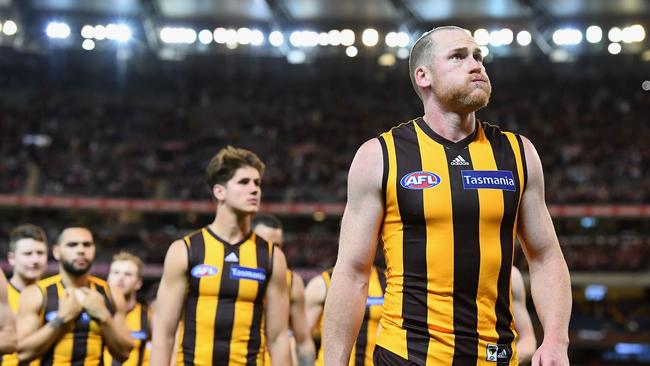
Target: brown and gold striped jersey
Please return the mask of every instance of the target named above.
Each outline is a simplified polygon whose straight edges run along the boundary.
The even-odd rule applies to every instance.
[[[239,243],[229,244],[206,227],[184,238],[188,253],[188,274],[189,284],[180,327],[177,359],[178,365],[221,365],[225,366],[242,365],[264,365],[265,352],[264,315],[265,290],[272,274],[273,245],[252,233]]]
[[[382,306],[384,302],[384,290],[386,286],[386,279],[384,273],[373,265],[370,275],[368,289],[368,295],[363,319],[360,330],[350,356],[349,366],[372,366],[373,362],[372,358],[378,330],[379,321],[381,317]],[[326,285],[327,290],[329,290],[331,279],[332,269],[320,273]],[[318,352],[317,360],[315,366],[324,366],[324,351],[321,343]],[[319,322],[322,335],[323,317],[322,313]]]
[[[453,143],[435,133],[421,117],[393,128],[379,137],[384,162],[383,189],[385,200],[385,213],[381,230],[387,267],[387,285],[378,345],[418,365],[516,365],[515,337],[511,301],[510,279],[518,211],[527,176],[522,138],[486,123],[477,122],[475,131],[463,140]]]
[[[114,360],[108,349],[104,349],[104,366],[117,366],[121,365],[128,366],[147,366],[149,363],[149,350],[146,345],[151,336],[150,331],[151,315],[149,307],[141,302],[136,302],[136,305],[127,314],[126,319],[127,327],[134,342],[134,347],[130,353],[127,361],[121,362]]]
[[[89,366],[102,365],[103,359],[104,344],[99,325],[87,312],[83,311],[74,323],[66,326],[66,331],[63,335],[44,355],[41,359],[41,366],[61,366],[65,365],[82,366]],[[59,298],[66,297],[61,275],[56,275],[40,281],[37,284],[44,296],[41,317],[44,324],[57,316]],[[93,276],[88,277],[89,288],[98,292],[104,297],[107,308],[113,313],[114,306],[108,285],[105,281]]]

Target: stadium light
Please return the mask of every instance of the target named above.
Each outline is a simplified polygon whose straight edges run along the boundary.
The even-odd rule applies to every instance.
[[[236,48],[238,38],[238,34],[236,30],[234,29],[227,29],[225,32],[224,40],[227,46],[232,49]]]
[[[397,35],[397,46],[400,47],[407,47],[409,44],[411,40],[409,34],[405,32],[398,32]]]
[[[330,45],[330,38],[329,33],[325,32],[320,32],[318,36],[318,42],[319,46],[326,46]]]
[[[95,47],[95,43],[93,40],[89,39],[85,39],[82,43],[82,48],[89,51],[94,49]]]
[[[94,38],[94,27],[91,25],[84,25],[82,28],[80,33],[83,38],[89,39]]]
[[[255,29],[251,31],[251,45],[256,46],[261,46],[264,42],[264,34],[259,30]]]
[[[640,42],[645,39],[645,31],[642,25],[637,24],[635,25],[623,28],[622,33],[622,41],[625,43],[631,43]]]
[[[521,30],[523,31],[518,32],[516,37],[517,41],[517,43],[521,46],[527,46],[531,43],[532,39],[532,38],[531,34],[527,31],[525,30]]]
[[[391,53],[385,53],[378,57],[378,63],[380,66],[389,67],[395,65],[396,61],[396,56]]]
[[[340,32],[341,40],[341,45],[346,47],[351,46],[355,43],[355,34],[352,30],[348,29],[345,29]]]
[[[477,29],[474,33],[474,38],[478,45],[481,46],[486,46],[489,42],[490,36],[489,32],[485,29],[480,28],[482,29]]]
[[[96,25],[94,28],[94,38],[97,40],[103,40],[107,38],[107,34],[106,27],[102,25]]]
[[[590,43],[597,43],[601,41],[603,37],[602,30],[599,26],[591,25],[593,26],[589,26],[586,30],[585,35],[586,40]]]
[[[502,29],[493,31],[489,33],[489,44],[494,47],[498,47],[511,44],[513,40],[513,31],[507,28]]]
[[[119,42],[125,42],[129,41],[132,35],[131,29],[125,24],[111,24],[106,25],[106,38]]]
[[[490,51],[488,47],[486,46],[480,46],[479,49],[481,50],[481,54],[483,58],[487,57],[489,55]]]
[[[3,33],[8,36],[11,36],[16,34],[18,30],[17,24],[13,21],[12,20],[9,20],[5,21],[3,26],[2,29]]]
[[[341,45],[341,32],[338,30],[331,30],[328,32],[329,40],[329,44],[333,46],[337,46]]]
[[[198,39],[200,43],[206,45],[210,44],[213,40],[213,36],[212,31],[211,31],[207,29],[202,29],[198,34]]]
[[[164,43],[179,44],[191,44],[195,42],[197,38],[196,31],[190,28],[165,27],[160,30],[160,38]]]
[[[389,32],[385,37],[385,42],[387,46],[392,48],[397,46],[397,33],[393,32]]]
[[[287,53],[287,61],[291,64],[301,64],[305,62],[306,60],[306,55],[304,51],[300,50],[292,50]]]
[[[379,34],[377,30],[370,28],[365,30],[364,30],[362,34],[362,42],[365,46],[369,47],[373,47],[377,45],[379,38]]]
[[[284,42],[284,38],[283,34],[279,31],[274,31],[269,34],[269,43],[274,46],[277,47],[281,46]]]
[[[297,47],[313,47],[319,44],[319,34],[313,31],[295,31],[290,34],[289,40],[292,46]]]
[[[215,42],[219,44],[223,44],[226,43],[226,32],[227,32],[225,28],[219,27],[214,30],[213,34],[213,38]]]
[[[608,47],[608,52],[613,55],[616,55],[620,53],[622,49],[622,46],[618,43],[611,43]]]
[[[252,34],[251,30],[245,27],[244,27],[237,29],[237,43],[244,45],[250,44],[252,40]]]
[[[348,46],[345,51],[347,56],[351,58],[357,56],[358,52],[357,48],[354,46]]]
[[[69,37],[70,33],[70,27],[66,23],[62,22],[50,22],[46,28],[46,33],[49,38],[58,39],[64,39]]]
[[[622,41],[623,32],[622,31],[619,27],[613,27],[609,30],[608,34],[608,38],[610,42],[612,42],[617,43]]]
[[[406,48],[399,48],[397,52],[397,57],[401,59],[406,59],[409,57],[410,53],[408,49]]]
[[[579,44],[582,40],[583,36],[582,37],[582,32],[576,29],[570,28],[566,28],[562,29],[559,29],[554,32],[552,37],[553,41],[556,45],[563,46],[568,46],[575,45]]]

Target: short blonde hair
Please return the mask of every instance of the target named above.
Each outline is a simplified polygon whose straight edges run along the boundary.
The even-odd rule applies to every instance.
[[[144,265],[143,261],[137,256],[131,253],[125,251],[121,251],[119,252],[113,256],[112,261],[111,263],[119,261],[130,261],[136,265],[137,269],[137,274],[139,278],[140,276],[141,278]]]

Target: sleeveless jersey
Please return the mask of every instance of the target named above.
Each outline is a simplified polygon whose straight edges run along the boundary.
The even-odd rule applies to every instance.
[[[82,366],[89,366],[102,365],[104,345],[99,323],[92,318],[87,312],[83,311],[71,327],[67,328],[61,339],[48,350],[41,359],[41,366],[61,366],[65,365]],[[58,300],[66,296],[61,275],[56,275],[40,281],[36,283],[43,293],[43,308],[41,314],[42,323],[46,323],[57,316]],[[89,289],[99,292],[104,298],[107,307],[112,315],[114,307],[108,284],[104,281],[94,276],[88,276]]]
[[[393,128],[379,137],[383,155],[384,169],[382,186],[385,202],[385,213],[381,229],[387,268],[387,286],[380,333],[376,344],[417,365],[516,365],[515,338],[511,301],[510,277],[517,226],[518,209],[527,177],[522,137],[486,123],[477,122],[475,131],[465,139],[455,143],[447,140],[435,133],[421,117]]]
[[[120,365],[129,366],[145,366],[149,364],[149,350],[146,343],[151,339],[151,335],[149,331],[151,320],[150,310],[148,306],[137,301],[136,304],[132,310],[128,312],[126,318],[127,326],[134,341],[134,347],[130,353],[128,359],[122,363],[114,359],[107,349],[104,352],[104,366],[116,366]]]
[[[265,332],[264,325],[265,291],[272,274],[273,245],[252,233],[240,242],[232,245],[221,239],[206,227],[184,238],[188,253],[188,293],[186,297],[179,334],[178,365],[213,365],[217,366],[252,365],[264,366]]]
[[[358,336],[352,349],[349,366],[372,366],[373,362],[372,358],[384,299],[384,290],[386,286],[386,281],[384,273],[373,266],[371,272],[369,280],[368,294],[364,316]],[[316,366],[324,366],[324,351],[321,343],[318,352]],[[321,274],[328,290],[330,286],[332,270],[325,271]],[[323,317],[322,313],[319,322],[322,336]]]

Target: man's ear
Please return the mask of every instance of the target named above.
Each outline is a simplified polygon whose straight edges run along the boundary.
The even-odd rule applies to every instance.
[[[414,76],[415,82],[417,86],[423,89],[430,87],[432,84],[431,75],[430,71],[427,67],[423,66],[419,66],[415,69],[414,74]]]
[[[59,261],[60,259],[60,247],[58,244],[54,244],[52,248],[52,254],[55,260]]]
[[[214,197],[217,201],[223,201],[225,198],[225,188],[223,185],[219,184],[215,184],[212,189],[212,193]]]

